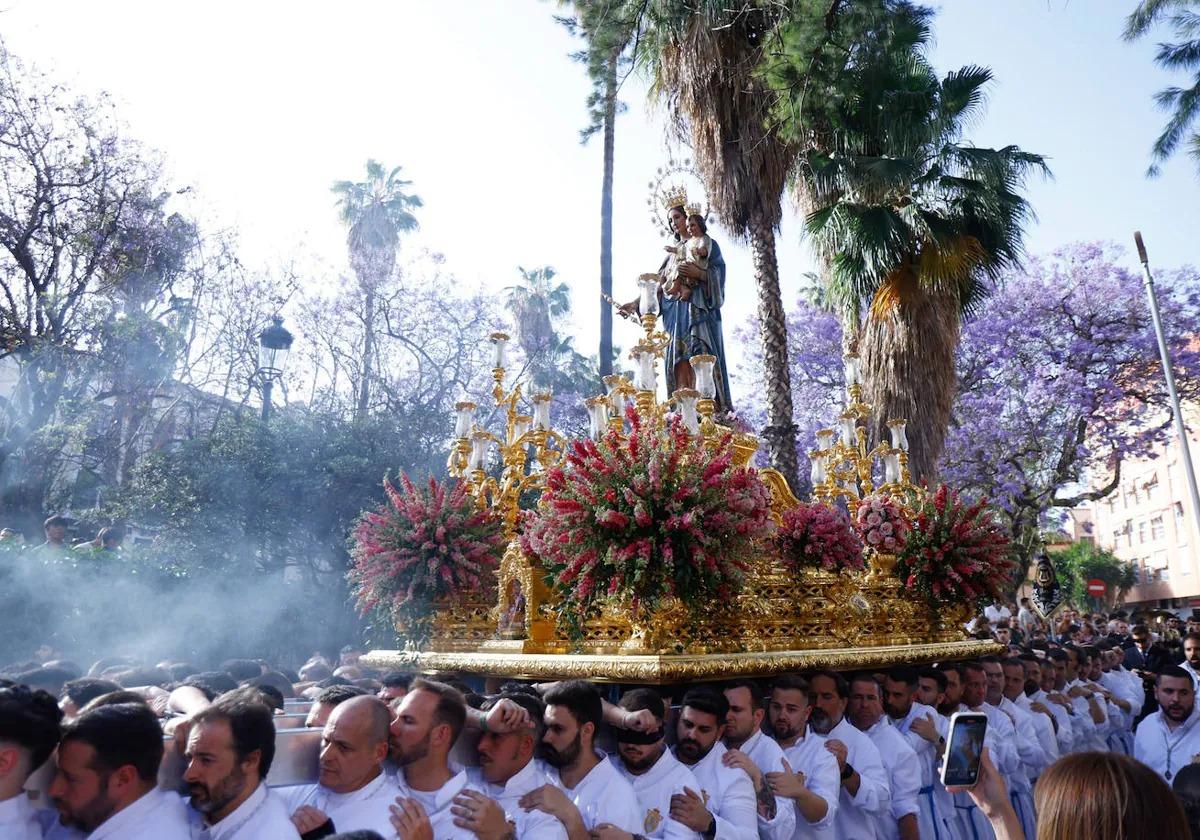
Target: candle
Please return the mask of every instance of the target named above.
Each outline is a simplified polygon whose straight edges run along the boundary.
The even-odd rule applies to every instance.
[[[888,423],[891,436],[892,447],[905,452],[909,451],[909,445],[906,432],[906,421],[899,419],[895,419]]]
[[[818,487],[826,482],[825,458],[821,453],[817,452],[810,452],[811,462],[811,482],[814,487]]]
[[[641,274],[638,280],[639,294],[639,310],[642,315],[657,314],[659,310],[658,291],[659,276],[655,274]]]
[[[552,396],[548,391],[535,394],[532,398],[533,406],[533,424],[535,429],[546,431],[551,430],[550,408]]]
[[[488,434],[483,431],[478,431],[473,434],[471,441],[472,446],[469,461],[469,468],[473,470],[483,470],[486,462],[490,441]]]
[[[532,417],[525,415],[520,415],[513,418],[509,432],[510,433],[509,444],[515,444],[519,442],[529,430],[532,422]]]
[[[626,403],[627,402],[624,390],[619,388],[613,390],[610,394],[609,398],[614,416],[624,419]]]
[[[679,389],[674,392],[673,396],[679,411],[683,424],[690,434],[696,435],[699,431],[699,421],[696,404],[700,393],[694,389]]]
[[[634,349],[638,366],[636,373],[636,386],[639,390],[648,391],[657,391],[656,358],[654,351],[639,343]]]
[[[506,368],[506,345],[509,339],[508,335],[502,332],[496,332],[491,334],[490,339],[493,345],[493,368]]]
[[[589,436],[594,440],[600,440],[606,432],[608,416],[607,411],[608,405],[606,396],[598,396],[589,398],[585,402],[589,417]]]
[[[890,453],[884,456],[885,478],[885,483],[890,484],[898,483],[900,479],[900,471],[898,455]]]
[[[819,450],[826,451],[832,448],[835,432],[831,429],[821,429],[816,434]]]
[[[470,433],[474,423],[474,413],[477,407],[475,403],[468,401],[461,401],[455,404],[456,418],[455,429],[454,434],[456,438],[466,438]]]
[[[716,389],[714,377],[714,371],[716,360],[716,356],[708,354],[694,355],[688,360],[696,377],[696,389],[703,399],[714,399],[716,395]]]
[[[860,372],[859,357],[854,353],[844,355],[844,371],[845,385],[849,387],[860,383]]]
[[[853,415],[847,415],[843,414],[840,418],[841,435],[843,443],[848,446],[853,447],[857,446],[857,429],[856,420]]]

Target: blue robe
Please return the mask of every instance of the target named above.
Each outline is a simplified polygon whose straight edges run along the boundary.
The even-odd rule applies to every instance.
[[[718,411],[731,409],[730,387],[722,334],[721,307],[724,303],[726,266],[718,244],[713,240],[708,262],[707,277],[694,288],[688,301],[675,300],[662,296],[660,302],[664,330],[671,336],[672,340],[666,349],[666,379],[668,395],[676,390],[674,365],[695,355],[710,354],[718,358],[713,372],[716,389],[715,403]]]

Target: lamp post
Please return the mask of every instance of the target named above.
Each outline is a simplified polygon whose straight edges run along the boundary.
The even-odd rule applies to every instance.
[[[259,335],[259,346],[258,373],[262,389],[262,419],[265,423],[269,418],[273,385],[282,375],[287,356],[294,339],[293,335],[282,325],[283,320],[281,316],[273,315],[271,325],[263,329]]]

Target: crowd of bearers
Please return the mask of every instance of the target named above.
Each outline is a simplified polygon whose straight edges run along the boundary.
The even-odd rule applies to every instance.
[[[1159,661],[1156,673],[1139,666],[1160,655],[1161,641],[1139,624],[1089,644],[1035,636],[1000,619],[992,632],[1001,654],[972,660],[849,674],[828,670],[671,688],[597,686],[588,682],[482,684],[452,677],[372,672],[350,648],[335,659],[314,658],[293,673],[253,659],[232,659],[208,670],[177,662],[99,661],[85,675],[70,661],[21,663],[0,681],[0,838],[129,838],[238,840],[336,837],[431,839],[627,840],[641,838],[960,840],[1032,838],[1053,814],[1047,779],[1075,785],[1077,776],[1058,769],[1077,755],[1121,757],[1112,770],[1145,787],[1143,772],[1157,781],[1142,794],[1156,797],[1174,783],[1185,808],[1153,817],[1169,820],[1200,809],[1200,725],[1195,703],[1200,633],[1182,638],[1185,662]],[[939,781],[950,717],[957,710],[987,715],[986,763],[980,787],[949,790]],[[268,785],[285,711],[320,739],[318,773],[305,784]],[[177,751],[183,766],[178,787],[163,782],[164,754]]]

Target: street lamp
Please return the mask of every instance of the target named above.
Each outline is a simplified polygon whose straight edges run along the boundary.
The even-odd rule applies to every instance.
[[[283,320],[281,316],[275,315],[271,317],[272,324],[259,333],[259,344],[258,375],[262,384],[262,419],[265,423],[269,417],[272,390],[274,382],[281,377],[288,353],[294,340],[293,336],[282,324]]]

